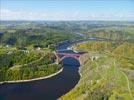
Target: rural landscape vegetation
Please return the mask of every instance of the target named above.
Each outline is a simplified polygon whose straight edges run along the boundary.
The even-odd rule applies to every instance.
[[[9,99],[3,99],[7,97],[2,92],[2,86],[10,84],[10,81],[14,83],[18,81],[37,79],[42,77],[46,77],[56,73],[62,69],[64,70],[65,65],[62,62],[62,61],[57,64],[57,56],[54,54],[60,44],[66,41],[66,42],[70,43],[73,41],[86,40],[86,41],[78,43],[77,42],[72,45],[70,49],[73,51],[82,52],[86,52],[81,55],[79,59],[84,62],[79,66],[78,71],[80,76],[79,80],[75,86],[66,93],[55,99],[64,100],[134,100],[134,21],[130,21],[122,20],[124,21],[98,20],[68,20],[48,21],[40,20],[42,21],[34,20],[1,20],[2,16],[0,19],[0,100],[11,100]],[[38,100],[46,100],[44,97]],[[73,64],[69,66],[74,66]],[[55,85],[55,83],[52,84]]]

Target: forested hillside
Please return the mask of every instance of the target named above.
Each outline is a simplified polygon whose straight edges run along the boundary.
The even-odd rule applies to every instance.
[[[18,80],[32,79],[35,78],[46,76],[58,71],[62,66],[54,63],[55,61],[55,57],[51,50],[50,49],[34,50],[10,50],[9,48],[5,50],[4,48],[3,52],[1,49],[0,56],[0,81]]]
[[[21,22],[11,21],[8,22],[4,21],[6,22],[1,22],[0,27],[0,45],[9,45],[21,47],[30,46],[34,46],[47,47],[53,45],[55,45],[62,41],[68,40],[72,40],[80,38],[80,36],[75,35],[77,34],[72,34],[71,30],[66,27],[66,24],[62,23],[58,25],[54,23],[51,24],[51,21],[50,23],[44,22],[45,23],[33,22],[27,22],[19,21]]]

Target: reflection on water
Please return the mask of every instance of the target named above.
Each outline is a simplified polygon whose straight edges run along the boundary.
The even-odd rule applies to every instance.
[[[67,59],[63,59],[62,63],[64,66],[64,68],[62,72],[57,75],[47,79],[43,80],[33,81],[34,82],[18,83],[6,84],[0,85],[0,100],[55,100],[66,93],[70,91],[78,82],[80,77],[78,72],[80,63],[76,59],[72,58],[65,58]]]
[[[78,60],[74,58],[70,57],[68,57],[64,59],[61,61],[61,65],[62,63],[63,65],[72,67],[75,66],[75,68],[80,66],[80,64]]]

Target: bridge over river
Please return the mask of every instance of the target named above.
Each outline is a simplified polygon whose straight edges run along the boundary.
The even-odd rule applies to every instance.
[[[60,64],[60,63],[64,65],[68,65],[69,66],[70,65],[77,66],[77,63],[73,63],[75,62],[73,60],[69,60],[74,62],[63,61],[68,58],[70,59],[74,59],[78,61],[81,66],[84,62],[82,62],[82,60],[80,58],[81,55],[85,54],[85,52],[75,52],[72,50],[58,50],[54,52],[56,56],[56,63],[59,64]]]
[[[80,64],[79,59],[79,58],[81,54],[79,53],[77,53],[72,50],[68,50],[67,48],[72,45],[72,42],[70,42],[66,41],[58,45],[56,50],[55,53],[57,56],[57,63],[62,63],[64,67],[62,72],[50,78],[34,81],[29,82],[11,83],[5,83],[0,85],[0,100],[55,100],[57,99],[71,90],[78,82],[80,78],[79,72],[78,72]]]
[[[64,67],[62,72],[50,78],[34,81],[29,82],[13,83],[5,83],[0,85],[0,100],[55,100],[57,99],[71,90],[78,82],[80,78],[79,72],[78,72],[80,64],[82,64],[79,59],[80,55],[84,54],[83,53],[79,53],[75,52],[72,50],[68,50],[67,48],[75,43],[82,42],[86,40],[82,40],[73,42],[66,41],[60,44],[56,47],[56,52],[55,52],[57,56],[57,63],[62,63]]]

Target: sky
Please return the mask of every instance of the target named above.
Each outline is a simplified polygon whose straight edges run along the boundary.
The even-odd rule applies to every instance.
[[[134,0],[0,0],[0,20],[59,20],[57,21],[62,20],[117,20],[130,21],[134,21]]]

